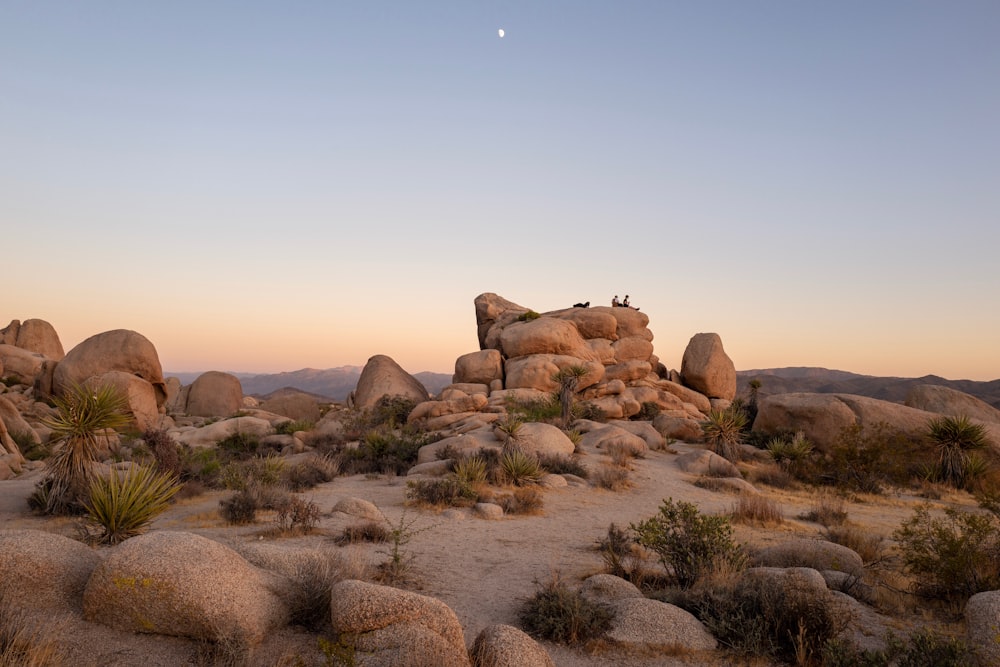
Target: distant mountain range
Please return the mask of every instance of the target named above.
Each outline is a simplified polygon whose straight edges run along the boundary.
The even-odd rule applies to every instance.
[[[227,371],[240,379],[245,395],[263,397],[281,389],[292,388],[340,402],[346,401],[349,394],[355,389],[363,367],[359,366],[342,366],[337,368],[323,369],[314,369],[308,368],[295,371],[270,374],[257,374]],[[432,372],[420,372],[413,374],[427,389],[429,393],[436,394],[452,382],[452,375]],[[201,373],[199,372],[164,373],[169,377],[177,377],[183,385],[191,384]]]
[[[985,382],[966,380],[948,380],[932,375],[916,378],[880,377],[814,367],[790,367],[783,368],[737,371],[739,393],[745,393],[747,382],[753,378],[761,381],[760,396],[765,396],[782,393],[801,392],[856,394],[899,403],[903,402],[913,386],[921,384],[941,385],[975,396],[1000,409],[1000,380]],[[271,374],[230,372],[240,379],[245,394],[262,397],[282,389],[291,388],[341,402],[354,390],[363,368],[359,366],[342,366],[329,369],[307,369]],[[421,372],[414,375],[433,396],[452,382],[452,374]],[[185,385],[189,384],[202,373],[169,373],[165,375],[176,377]]]
[[[739,394],[745,393],[747,382],[754,378],[761,382],[759,393],[761,397],[775,394],[796,392],[837,393],[855,394],[893,402],[902,403],[914,386],[924,384],[940,385],[972,395],[1000,409],[1000,380],[983,382],[968,380],[949,380],[932,375],[915,378],[883,377],[862,375],[844,371],[810,367],[791,367],[771,369],[757,369],[737,372]]]

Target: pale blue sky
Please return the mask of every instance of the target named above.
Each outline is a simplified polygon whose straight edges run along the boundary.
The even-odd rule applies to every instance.
[[[473,298],[488,290],[540,311],[627,294],[650,315],[656,353],[674,368],[694,333],[717,331],[738,368],[814,365],[872,374],[984,379],[1000,378],[1000,128],[1000,3],[989,2],[545,2],[0,2],[0,202],[4,255],[0,319],[43,318],[55,324],[67,349],[89,335],[114,328],[132,328],[151,338],[168,370],[272,371],[362,363],[373,354],[389,354],[410,371],[452,371],[455,356],[477,349]]]

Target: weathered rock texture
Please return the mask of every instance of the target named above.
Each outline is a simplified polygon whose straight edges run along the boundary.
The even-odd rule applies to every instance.
[[[1000,410],[985,402],[971,395],[944,386],[924,384],[911,389],[905,401],[906,406],[942,415],[963,416],[982,421],[1000,424]]]
[[[988,591],[976,594],[969,598],[965,610],[965,616],[968,636],[970,644],[978,651],[982,664],[995,665],[1000,664],[1000,591]]]
[[[521,630],[510,625],[496,624],[484,628],[476,638],[471,651],[472,663],[474,667],[554,667],[554,663],[541,645]]]
[[[33,611],[64,612],[80,612],[83,593],[88,580],[101,559],[94,550],[77,541],[55,534],[33,530],[0,530],[0,570],[3,574],[0,584],[0,605],[12,609],[24,608]]]
[[[736,372],[734,363],[724,351],[720,337],[714,333],[699,333],[691,338],[682,358],[681,377],[685,385],[711,398],[734,399],[736,392]]]
[[[383,355],[377,355],[370,358],[362,371],[356,388],[348,400],[358,409],[371,409],[383,396],[399,396],[411,399],[419,403],[430,399],[426,389],[418,380],[403,369],[390,357]]]
[[[98,377],[112,371],[119,371],[131,374],[149,383],[154,389],[157,406],[162,406],[166,399],[166,390],[161,365],[155,348],[151,342],[139,333],[127,330],[113,330],[92,336],[71,349],[55,368],[53,379],[53,389],[58,396],[74,384],[78,385],[93,377]]]
[[[256,643],[268,632],[287,623],[290,614],[280,596],[285,584],[278,576],[253,566],[232,549],[200,536],[184,532],[158,531],[125,541],[112,549],[95,569],[82,596],[85,618],[120,630],[170,635],[210,640],[226,638]]]
[[[198,376],[187,389],[184,412],[190,415],[209,417],[228,417],[239,411],[242,406],[243,392],[240,380],[234,375],[218,371],[208,371]]]

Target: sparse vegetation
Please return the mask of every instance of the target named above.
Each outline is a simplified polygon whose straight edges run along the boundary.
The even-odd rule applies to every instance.
[[[972,482],[983,475],[988,467],[986,460],[972,454],[987,447],[989,440],[986,429],[982,424],[973,422],[966,416],[943,416],[928,423],[928,436],[936,448],[938,454],[936,476],[938,480],[952,485],[958,488],[966,488]]]
[[[658,514],[638,524],[630,524],[638,543],[654,552],[667,572],[681,588],[689,588],[720,565],[741,565],[745,559],[742,549],[733,542],[731,526],[727,517],[701,514],[695,505],[682,501],[674,502],[671,497],[662,502]]]
[[[572,418],[572,409],[577,388],[581,379],[588,373],[588,369],[581,365],[571,365],[560,369],[553,379],[559,386],[560,420],[562,428],[567,428]]]
[[[539,464],[545,471],[554,474],[571,474],[581,478],[586,479],[589,474],[587,469],[577,460],[571,456],[561,455],[538,456]]]
[[[708,412],[707,418],[701,425],[705,437],[715,453],[732,462],[738,462],[740,458],[740,446],[742,438],[742,433],[747,424],[746,414],[740,409],[729,409],[723,410],[713,409]]]
[[[742,493],[731,511],[732,521],[764,526],[771,526],[783,523],[784,519],[780,506],[774,501],[760,494]]]
[[[960,602],[979,592],[1000,588],[1000,522],[996,515],[962,511],[952,508],[945,508],[943,517],[932,516],[929,506],[917,507],[913,516],[902,524],[893,534],[899,545],[900,554],[908,571],[916,576],[914,587],[917,593],[928,597]]]
[[[275,427],[275,433],[283,435],[292,435],[297,432],[302,431],[308,432],[313,429],[314,425],[312,422],[305,420],[289,420],[278,423]]]
[[[826,491],[821,491],[809,511],[803,514],[801,518],[818,523],[824,527],[839,526],[844,524],[848,517],[845,500],[842,496]]]
[[[24,613],[14,609],[10,604],[0,605],[0,667],[59,667],[68,663],[56,643],[56,630],[46,625],[39,625],[37,620],[28,618]]]
[[[126,399],[117,389],[109,385],[94,387],[76,385],[69,388],[63,396],[55,399],[57,416],[44,422],[52,431],[51,441],[59,443],[52,457],[47,460],[47,475],[39,484],[39,491],[35,502],[44,497],[43,511],[49,514],[81,513],[95,473],[94,469],[100,450],[100,438],[105,431],[124,428],[128,422]]]
[[[472,486],[453,474],[442,478],[407,481],[405,496],[407,500],[418,503],[437,507],[458,506],[470,506],[475,502],[477,495]]]
[[[145,466],[134,466],[124,473],[113,471],[107,477],[97,476],[92,480],[85,506],[89,521],[100,527],[102,532],[96,537],[99,542],[112,545],[144,532],[152,521],[168,507],[171,500],[180,488],[177,478],[171,474],[157,472],[154,468]]]
[[[533,320],[538,318],[542,316],[535,311],[529,310],[517,316],[518,321],[524,322]]]
[[[886,637],[886,646],[885,650],[869,649],[861,649],[844,640],[838,639],[830,640],[823,649],[821,663],[823,667],[966,667],[979,664],[974,651],[960,638],[944,636],[929,629],[914,630],[905,640],[890,632]]]
[[[500,473],[502,482],[519,486],[536,483],[543,476],[544,472],[540,466],[537,458],[517,448],[511,448],[500,455]]]
[[[621,491],[629,487],[628,469],[619,466],[611,465],[602,465],[592,471],[590,478],[591,482],[597,487],[612,491]]]
[[[563,644],[579,644],[598,637],[607,632],[614,617],[612,609],[605,605],[589,600],[578,591],[570,588],[557,578],[543,586],[530,598],[526,601],[519,614],[519,619],[523,629],[535,638]]]
[[[320,511],[318,506],[314,503],[295,495],[288,495],[276,508],[275,521],[280,532],[288,534],[307,534],[313,531],[319,522],[320,518]]]
[[[335,542],[340,545],[354,544],[366,542],[371,543],[379,543],[387,541],[389,537],[389,530],[384,522],[370,521],[364,522],[347,526],[340,535],[335,538]]]

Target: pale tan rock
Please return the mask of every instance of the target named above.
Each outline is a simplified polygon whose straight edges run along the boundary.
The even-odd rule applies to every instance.
[[[437,454],[448,447],[461,454],[473,454],[483,448],[498,449],[501,444],[489,426],[480,429],[459,435],[446,438],[424,446],[418,450],[417,463],[425,463],[439,459]]]
[[[112,548],[90,577],[83,595],[84,618],[124,631],[163,634],[209,640],[224,638],[238,638],[251,644],[259,642],[265,634],[287,623],[290,614],[280,596],[289,583],[276,575],[251,565],[234,550],[195,534],[169,531],[155,531],[126,541]]]
[[[1000,423],[1000,410],[982,400],[963,392],[939,385],[924,384],[913,387],[904,402],[906,406],[937,414],[957,417],[964,416],[984,422]]]
[[[711,398],[723,398],[731,400],[736,396],[736,372],[734,363],[725,352],[719,335],[714,333],[700,333],[694,335],[690,340],[682,358],[681,374],[683,384]]]
[[[698,619],[688,612],[673,605],[646,598],[624,598],[614,602],[615,615],[610,629],[607,634],[608,639],[626,647],[649,649],[649,648],[668,647],[674,650],[701,651],[716,649],[717,642]]]
[[[620,449],[632,456],[644,456],[648,449],[644,439],[616,425],[606,425],[589,431],[582,436],[580,442],[580,447],[586,451],[597,449],[607,453]]]
[[[471,652],[472,663],[474,667],[555,667],[554,663],[541,645],[524,632],[510,625],[494,624],[483,629],[475,639]]]
[[[582,337],[586,339],[606,339],[610,341],[618,340],[618,321],[611,313],[609,308],[603,307],[595,307],[586,309],[574,308],[545,314],[560,319],[568,320],[574,324]]]
[[[610,574],[603,573],[592,575],[584,580],[579,592],[589,599],[605,602],[612,602],[623,599],[636,598],[641,598],[645,597],[639,588],[630,582],[622,578]]]
[[[0,571],[3,575],[0,587],[0,605],[10,609],[44,610],[53,613],[81,610],[83,593],[88,580],[101,559],[97,552],[78,541],[56,534],[34,530],[0,530]]]
[[[568,321],[550,317],[540,317],[535,319],[511,324],[504,328],[500,338],[501,350],[508,359],[530,355],[542,354],[563,355],[584,360],[591,360],[592,351],[573,323]]]
[[[177,431],[174,436],[177,441],[193,447],[213,446],[220,441],[237,434],[263,437],[273,432],[273,427],[269,421],[255,417],[249,417],[234,418],[212,423],[203,427]]]
[[[430,397],[426,389],[418,380],[403,369],[392,359],[385,355],[375,355],[368,360],[359,378],[356,388],[348,402],[358,409],[370,409],[384,396],[398,396],[413,400],[418,403],[429,400]]]
[[[120,371],[132,374],[150,383],[154,389],[158,406],[164,405],[166,398],[165,385],[161,365],[155,348],[149,340],[137,332],[119,329],[105,332],[91,336],[70,350],[55,368],[53,379],[53,391],[59,396],[73,385],[79,385],[89,378],[113,371]]]
[[[781,567],[804,567],[816,570],[834,570],[859,575],[863,570],[864,564],[861,558],[856,552],[845,546],[824,540],[816,539],[790,539],[777,544],[758,550],[753,559],[753,565],[758,566]]]
[[[104,386],[114,387],[126,401],[128,411],[131,416],[131,424],[140,431],[157,428],[159,424],[160,414],[157,402],[156,392],[153,386],[145,380],[132,374],[120,371],[110,371],[100,375],[89,378],[83,383],[87,386],[93,388]]]
[[[592,354],[592,358],[597,361],[606,366],[616,364],[615,350],[612,346],[612,341],[609,339],[596,339],[588,339],[586,342]]]
[[[22,322],[18,331],[14,345],[20,348],[41,354],[50,360],[59,361],[63,359],[65,355],[64,350],[57,333],[54,328],[49,322],[39,319],[29,319]]]
[[[502,379],[503,375],[502,357],[499,351],[494,349],[486,349],[460,356],[456,359],[453,379],[454,383],[478,383],[488,385],[495,379]]]
[[[605,372],[605,367],[598,362],[566,355],[546,354],[532,354],[508,360],[505,365],[506,375],[506,385],[508,389],[535,389],[542,392],[556,392],[560,386],[556,379],[557,374],[563,369],[577,366],[587,369],[586,373],[577,380],[577,391],[580,392],[602,380]]]
[[[621,338],[612,344],[616,360],[620,363],[627,361],[636,360],[648,362],[653,354],[653,344],[645,338],[641,336],[632,335],[627,337]]]
[[[651,372],[651,366],[648,361],[632,360],[621,362],[613,365],[605,367],[605,377],[608,381],[617,379],[627,383],[644,378]]]
[[[333,506],[333,511],[340,512],[362,519],[373,521],[385,521],[386,519],[384,515],[378,507],[371,502],[362,498],[348,497],[340,500]]]
[[[476,412],[486,407],[489,401],[485,394],[478,394],[472,395],[464,394],[463,396],[445,400],[431,400],[422,402],[416,405],[407,418],[408,423],[414,423],[446,415],[451,415],[459,413],[465,413]]]
[[[315,424],[321,419],[320,400],[315,396],[303,391],[288,388],[268,395],[263,401],[259,401],[256,407],[288,418],[297,421],[307,422]],[[245,399],[253,397],[242,397]]]
[[[978,650],[980,658],[984,664],[995,665],[1000,664],[1000,591],[987,591],[978,593],[970,597],[966,605],[964,613],[966,621],[967,633],[970,645]]]
[[[3,367],[5,377],[15,378],[23,384],[32,385],[35,379],[42,371],[46,358],[41,354],[20,348],[13,345],[0,344],[0,363]]]
[[[575,445],[563,431],[557,427],[549,424],[538,422],[524,422],[518,432],[516,438],[516,443],[524,452],[538,456],[568,456],[574,452]],[[493,433],[498,440],[502,440],[503,434]]]
[[[36,431],[23,417],[21,413],[12,401],[10,396],[0,396],[0,420],[6,428],[6,433],[21,433],[29,436],[33,442],[38,443],[43,442]]]
[[[608,424],[624,430],[643,439],[649,449],[656,450],[662,449],[665,445],[664,436],[648,421],[638,421],[616,420]]]
[[[185,414],[207,417],[230,417],[242,409],[243,390],[240,380],[232,374],[219,371],[208,371],[198,376],[192,383],[188,389],[186,402],[184,410]]]
[[[477,323],[478,335],[481,349],[497,348],[500,332],[504,324],[515,321],[522,314],[530,310],[493,293],[484,293],[477,296],[474,301]]]
[[[607,312],[614,316],[617,322],[616,331],[618,338],[622,338],[632,335],[645,336],[648,340],[652,340],[652,334],[648,329],[649,319],[646,314],[638,310],[631,308],[598,307],[593,309],[594,310]]]
[[[657,387],[677,397],[684,403],[691,403],[699,412],[707,414],[711,408],[711,404],[709,398],[703,394],[694,390],[684,386],[674,381],[664,380],[657,384]]]
[[[478,502],[473,507],[473,513],[479,518],[487,520],[499,520],[503,518],[504,514],[503,508],[501,506],[494,503]]]
[[[698,450],[679,455],[676,460],[676,465],[682,470],[691,474],[719,477],[741,477],[739,470],[733,463],[711,451],[705,450]]]

